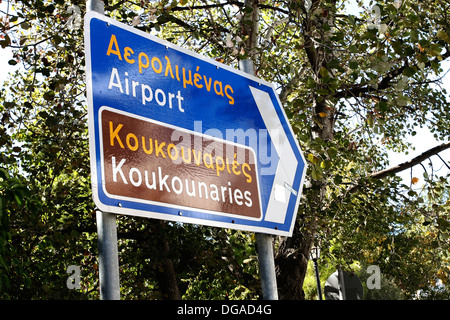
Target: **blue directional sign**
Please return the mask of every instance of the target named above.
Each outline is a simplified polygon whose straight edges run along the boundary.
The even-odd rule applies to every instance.
[[[101,211],[228,228],[278,235],[290,236],[293,229],[306,168],[304,158],[272,84],[118,22],[91,11],[85,18],[85,39],[91,170],[94,202]]]

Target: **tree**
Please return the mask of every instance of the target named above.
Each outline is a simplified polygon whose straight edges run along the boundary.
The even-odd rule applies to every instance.
[[[370,260],[393,274],[394,279],[410,297],[419,288],[432,288],[432,280],[440,279],[445,285],[450,272],[444,265],[448,260],[448,175],[441,178],[427,172],[423,191],[416,190],[413,177],[410,186],[404,184],[394,175],[449,148],[450,110],[445,90],[441,86],[442,63],[450,56],[449,2],[444,0],[422,1],[379,0],[372,3],[378,22],[368,8],[359,17],[345,13],[349,1],[327,0],[293,1],[232,0],[196,1],[146,1],[109,0],[105,4],[106,14],[120,21],[235,67],[244,59],[253,59],[257,76],[278,85],[281,100],[309,163],[307,177],[293,237],[276,239],[276,262],[280,299],[302,299],[310,248],[314,238],[320,235],[326,256],[337,264],[344,265],[355,260]],[[82,29],[76,23],[85,10],[85,1],[40,0],[32,1],[7,1],[1,22],[0,46],[14,49],[14,57],[8,64],[22,66],[2,89],[0,135],[3,167],[8,176],[17,176],[41,205],[33,220],[22,219],[13,209],[8,211],[10,244],[25,260],[22,265],[30,275],[26,285],[8,292],[11,297],[68,297],[65,285],[67,261],[84,267],[83,292],[69,292],[76,298],[97,297],[95,216],[90,194]],[[239,232],[194,226],[183,226],[120,216],[119,223],[121,271],[127,275],[122,284],[126,298],[206,297],[206,291],[219,298],[257,297],[260,289],[255,275],[256,265],[254,239]],[[428,127],[443,144],[426,155],[389,169],[386,150],[409,150],[403,139],[418,127]],[[419,281],[405,281],[405,275],[417,275],[420,268],[424,271]],[[426,262],[415,259],[411,263],[404,258],[424,253],[428,258]],[[207,282],[213,277],[224,281]],[[397,268],[388,269],[393,260]]]

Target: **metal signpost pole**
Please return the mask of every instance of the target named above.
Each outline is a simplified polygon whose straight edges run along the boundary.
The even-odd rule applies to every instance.
[[[96,211],[96,216],[98,239],[99,261],[100,294],[101,300],[120,300],[120,292],[119,269],[118,257],[117,238],[117,233],[116,218],[115,214],[100,211]],[[86,11],[94,11],[104,15],[104,4],[102,0],[86,0]]]
[[[256,233],[257,246],[258,252],[262,291],[264,300],[278,300],[277,284],[276,279],[275,267],[273,249],[272,235],[260,233]],[[254,76],[254,68],[253,61],[249,59],[244,60],[240,61],[239,66],[241,70],[253,76]]]
[[[274,258],[273,251],[272,235],[259,233],[256,233],[258,252],[259,265],[260,271],[262,291],[264,300],[278,300],[277,284],[276,279]]]
[[[101,300],[120,300],[120,292],[119,269],[118,254],[117,241],[116,218],[115,214],[97,211],[96,215],[98,238],[99,262],[100,295]]]
[[[99,12],[97,13],[104,14],[104,4],[103,0],[87,0],[86,3],[86,10],[87,12],[92,11]]]

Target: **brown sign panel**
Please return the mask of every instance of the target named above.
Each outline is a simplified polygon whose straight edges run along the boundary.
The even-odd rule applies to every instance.
[[[173,207],[193,209],[206,212],[258,220],[262,218],[255,153],[251,148],[201,134],[125,113],[103,106],[100,112],[101,147],[104,191],[112,197],[152,203],[163,203]]]

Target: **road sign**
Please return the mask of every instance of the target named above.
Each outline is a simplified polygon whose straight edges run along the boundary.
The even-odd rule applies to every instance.
[[[85,18],[85,41],[92,187],[95,205],[102,211],[182,222],[199,224],[279,235],[291,236],[306,168],[306,164],[273,85],[262,80],[167,42],[94,12],[89,12]]]

